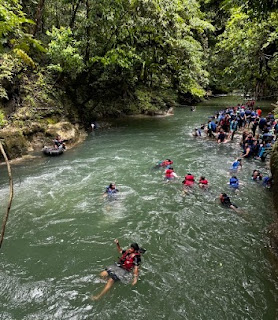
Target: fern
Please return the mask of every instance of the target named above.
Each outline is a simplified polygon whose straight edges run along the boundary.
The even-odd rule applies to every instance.
[[[35,64],[31,57],[24,51],[20,49],[14,49],[13,51],[19,59],[27,65],[33,68],[33,69],[35,68]]]

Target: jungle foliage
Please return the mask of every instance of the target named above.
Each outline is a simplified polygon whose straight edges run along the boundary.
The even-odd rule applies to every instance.
[[[4,104],[15,98],[19,106],[26,91],[26,78],[30,79],[30,86],[41,82],[41,95],[57,94],[71,102],[85,118],[99,113],[106,114],[152,111],[163,108],[167,108],[177,100],[189,102],[203,97],[208,90],[219,91],[229,91],[240,89],[260,97],[277,94],[278,60],[277,52],[278,36],[278,20],[277,1],[205,0],[57,0],[2,0],[0,6],[0,99]],[[52,91],[43,91],[52,84]]]

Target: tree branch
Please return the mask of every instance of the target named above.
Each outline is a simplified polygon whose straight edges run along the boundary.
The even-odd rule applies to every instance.
[[[12,202],[13,196],[13,183],[12,174],[10,166],[9,161],[6,154],[1,141],[0,142],[0,149],[2,154],[4,158],[6,163],[9,176],[10,193],[8,205],[6,212],[6,214],[4,215],[1,232],[0,243],[0,248],[1,248],[4,238],[5,231],[6,225],[8,218]]]

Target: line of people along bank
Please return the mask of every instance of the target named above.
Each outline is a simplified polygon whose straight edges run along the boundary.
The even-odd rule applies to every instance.
[[[226,143],[233,140],[236,132],[240,130],[241,136],[239,144],[242,150],[240,157],[233,162],[230,171],[232,175],[229,182],[231,189],[238,190],[240,183],[235,173],[242,168],[242,159],[255,159],[264,162],[270,154],[273,146],[277,138],[278,130],[278,121],[276,121],[274,116],[271,112],[265,117],[262,116],[262,110],[259,108],[254,108],[255,101],[248,101],[247,103],[238,105],[234,107],[229,107],[219,111],[208,120],[207,124],[203,124],[198,128],[193,131],[193,136],[198,137],[204,135],[208,137],[216,139],[217,143]],[[263,176],[260,170],[254,168],[251,179],[254,181],[260,181],[264,187],[269,188],[272,186],[273,180],[269,175]],[[222,199],[224,198],[220,196],[221,203],[225,205],[229,202]]]

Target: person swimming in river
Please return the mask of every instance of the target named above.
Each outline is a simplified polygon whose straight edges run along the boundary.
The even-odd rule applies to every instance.
[[[199,137],[203,134],[201,134],[201,129],[195,128],[192,133],[193,137]]]
[[[195,177],[190,173],[189,172],[186,176],[185,174],[185,177],[182,183],[185,185],[183,186],[191,187],[193,186],[195,181]]]
[[[171,159],[167,159],[163,161],[160,161],[158,164],[159,167],[168,168],[173,164],[173,161]]]
[[[183,187],[183,191],[184,193],[188,193],[189,191],[193,186],[195,182],[195,180],[194,175],[193,175],[190,173],[188,173],[185,177],[183,181],[182,180]]]
[[[237,206],[235,204],[231,203],[231,201],[229,197],[228,197],[226,193],[221,193],[219,199],[221,204],[226,207],[229,208],[230,208],[236,212],[239,212],[239,210]]]
[[[167,181],[173,180],[178,178],[178,176],[174,171],[173,167],[169,167],[169,168],[165,170],[165,176],[164,176],[166,181],[169,182]]]
[[[122,255],[119,259],[117,263],[109,266],[103,271],[99,274],[104,278],[108,278],[107,282],[105,286],[101,292],[97,296],[92,296],[92,300],[98,300],[110,290],[116,281],[120,281],[124,283],[128,283],[131,279],[131,275],[133,272],[133,279],[131,283],[133,287],[137,283],[139,275],[139,268],[141,261],[141,254],[145,253],[145,249],[139,247],[137,243],[132,243],[129,249],[124,250],[120,247],[118,239],[113,240],[116,244],[118,252]]]
[[[240,170],[241,168],[242,170],[242,160],[243,159],[239,158],[237,159],[233,162],[231,168],[230,166],[230,171],[231,171],[235,172]]]
[[[252,180],[256,181],[264,179],[263,178],[263,176],[259,170],[255,169],[256,170],[253,170],[252,176]]]
[[[237,190],[238,190],[239,186],[239,181],[237,177],[236,176],[232,176],[230,179],[229,184],[232,189]]]
[[[110,183],[109,186],[107,186],[105,191],[103,195],[104,197],[109,196],[115,196],[119,191],[116,187],[115,183]]]
[[[201,176],[198,183],[200,188],[203,189],[208,189],[208,180],[203,176]]]

